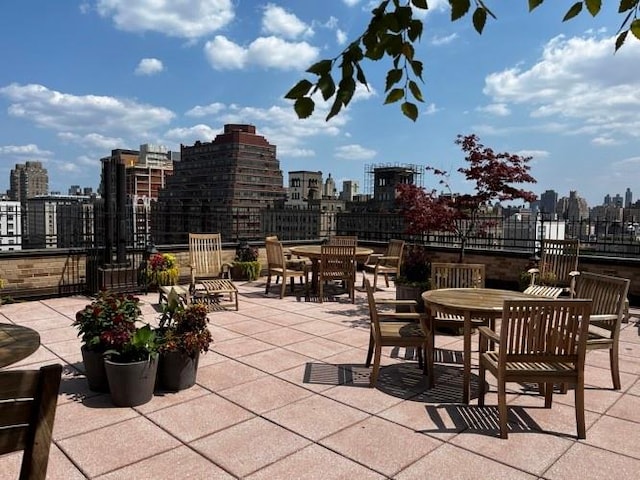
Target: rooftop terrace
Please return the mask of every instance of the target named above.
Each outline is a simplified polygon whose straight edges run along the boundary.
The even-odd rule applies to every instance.
[[[384,348],[380,379],[376,389],[368,389],[369,371],[364,365],[369,336],[367,298],[360,291],[353,306],[344,295],[322,304],[290,296],[280,300],[274,291],[265,297],[263,279],[249,283],[237,283],[240,293],[240,310],[209,313],[210,325],[215,341],[212,350],[201,358],[196,387],[177,393],[157,392],[151,402],[136,408],[113,408],[108,395],[90,392],[83,375],[79,340],[70,324],[75,315],[90,299],[78,296],[3,305],[0,309],[0,322],[14,322],[40,331],[42,345],[36,353],[9,368],[33,368],[60,361],[64,366],[48,472],[49,479],[144,479],[183,478],[206,479],[349,478],[419,478],[598,479],[602,478],[635,479],[640,471],[640,345],[638,310],[634,309],[629,323],[623,325],[620,353],[622,391],[612,391],[606,351],[588,352],[586,373],[587,440],[577,441],[572,392],[554,395],[553,408],[546,409],[536,392],[510,383],[508,401],[512,407],[509,440],[499,439],[494,379],[484,408],[477,407],[477,355],[473,361],[472,403],[468,406],[461,404],[461,337],[438,334],[435,341],[441,358],[453,363],[436,364],[436,387],[429,390],[412,356],[403,349]],[[17,478],[21,454],[0,456],[0,479]],[[151,322],[157,318],[157,294],[142,295],[144,318]],[[381,297],[394,295],[393,287],[378,293]]]

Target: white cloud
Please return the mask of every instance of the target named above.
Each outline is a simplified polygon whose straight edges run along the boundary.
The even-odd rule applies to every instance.
[[[197,140],[207,142],[213,141],[217,134],[223,132],[219,129],[214,129],[207,125],[203,124],[199,124],[191,127],[174,128],[165,133],[165,137],[174,141],[177,143],[192,144]]]
[[[351,160],[369,160],[375,157],[377,153],[375,150],[369,149],[357,144],[346,145],[337,147],[334,154],[336,158]]]
[[[544,150],[521,150],[514,153],[517,153],[515,154],[524,157],[532,157],[534,160],[541,159],[549,157],[550,153],[548,151]]]
[[[458,33],[453,33],[451,34],[446,36],[440,37],[434,37],[432,38],[430,43],[435,46],[437,46],[446,45],[451,43],[458,37]]]
[[[158,59],[154,58],[142,58],[139,63],[135,70],[135,75],[145,75],[150,76],[161,72],[164,70],[164,66],[162,62]]]
[[[262,29],[266,34],[291,39],[295,39],[301,36],[312,36],[314,33],[312,28],[301,20],[295,15],[287,11],[283,8],[273,4],[268,4],[264,9],[262,21]]]
[[[204,48],[206,57],[213,68],[219,70],[241,69],[251,65],[284,70],[307,68],[319,55],[319,50],[306,42],[290,42],[274,36],[257,38],[246,48],[235,43],[223,36],[216,36],[213,40],[206,43]]]
[[[124,141],[122,138],[104,136],[96,133],[91,133],[84,135],[80,135],[69,132],[62,132],[57,135],[61,140],[85,146],[89,146],[97,148],[101,150],[110,150],[118,148],[122,148]]]
[[[111,18],[118,29],[131,32],[155,31],[165,35],[190,39],[196,39],[210,34],[229,24],[234,18],[234,6],[232,0],[134,0],[97,0],[97,11],[101,16]]]
[[[359,0],[343,0],[343,4],[344,2],[347,6],[352,7],[356,5],[361,1]]]
[[[342,30],[338,28],[336,31],[336,40],[339,45],[342,45],[346,43],[347,39],[347,34]]]
[[[197,117],[211,116],[215,115],[224,110],[225,106],[223,103],[217,102],[202,106],[198,105],[189,110],[185,114],[186,116]]]
[[[592,139],[591,143],[598,146],[607,146],[616,145],[620,143],[620,142],[610,137],[603,136],[599,136]]]
[[[492,98],[495,103],[522,104],[529,108],[531,117],[535,119],[551,119],[556,122],[562,119],[567,127],[564,132],[616,140],[625,135],[640,137],[640,118],[637,114],[640,104],[640,79],[637,75],[637,66],[640,61],[640,45],[637,41],[628,43],[614,55],[614,37],[598,38],[592,36],[567,38],[559,36],[550,40],[544,47],[542,55],[536,64],[527,69],[517,66],[486,76],[484,93]]]
[[[494,103],[481,107],[477,107],[476,110],[481,112],[486,113],[497,116],[506,116],[510,115],[511,111],[505,103]]]
[[[44,86],[35,84],[21,85],[14,83],[0,89],[0,94],[12,102],[8,109],[9,115],[29,120],[38,126],[61,132],[79,133],[84,132],[91,133],[96,131],[109,132],[125,132],[140,135],[147,130],[170,123],[175,115],[168,109],[140,103],[130,100],[106,96],[90,95],[79,96],[51,90]]]
[[[430,103],[426,108],[422,108],[421,110],[421,114],[424,115],[432,115],[441,110],[439,109],[438,109],[434,103]]]
[[[25,145],[12,145],[0,146],[0,156],[21,157],[47,157],[52,155],[52,152],[47,150],[41,150],[37,145],[33,144],[29,144]]]

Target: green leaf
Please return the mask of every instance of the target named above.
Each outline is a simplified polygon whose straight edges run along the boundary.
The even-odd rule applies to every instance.
[[[390,90],[393,85],[397,83],[402,79],[403,75],[403,69],[392,69],[387,72],[386,81],[385,92]]]
[[[329,121],[332,117],[336,116],[340,111],[342,107],[342,103],[338,97],[336,95],[336,99],[335,99],[329,112],[325,119],[325,121]]]
[[[404,90],[402,89],[397,88],[390,91],[385,100],[384,104],[387,104],[396,102],[403,98],[404,98]]]
[[[467,13],[470,8],[470,0],[450,0],[452,10],[451,15],[451,21],[454,21],[462,17]]]
[[[638,39],[640,39],[640,19],[636,19],[631,23],[630,30],[634,36]]]
[[[332,97],[335,92],[335,84],[330,74],[328,74],[320,77],[317,84],[319,90],[320,90],[325,101]]]
[[[305,96],[309,91],[313,85],[309,80],[303,79],[296,84],[291,90],[289,90],[285,96],[285,98],[294,100]]]
[[[364,85],[368,85],[363,71],[358,62],[355,64],[356,70],[356,77],[359,82]]]
[[[344,77],[339,84],[339,87],[337,92],[336,97],[344,106],[347,106],[351,100],[355,91],[356,84],[352,77]]]
[[[419,78],[421,80],[423,80],[422,76],[423,68],[423,63],[420,61],[416,60],[412,60],[410,63],[413,72],[415,76]]]
[[[415,51],[412,43],[410,42],[405,42],[402,47],[402,51],[401,53],[410,61],[413,59]]]
[[[409,88],[412,94],[417,101],[423,102],[424,100],[421,91],[419,87],[415,81],[411,80],[410,82],[409,80]]]
[[[408,102],[404,102],[401,106],[401,109],[404,115],[411,119],[414,123],[417,119],[418,115],[418,109],[416,105],[412,103]]]
[[[626,31],[621,32],[616,39],[615,46],[615,51],[617,52],[618,50],[624,43],[628,34],[628,30],[624,30]]]
[[[485,9],[481,7],[477,7],[474,13],[472,18],[474,27],[479,34],[482,34],[486,21],[487,17],[487,13]]]
[[[530,13],[532,11],[543,3],[544,0],[529,0],[529,9]]]
[[[570,9],[568,10],[563,19],[563,22],[569,20],[573,18],[581,12],[582,10],[583,5],[581,1],[577,1],[579,2],[574,3]]]
[[[330,72],[333,64],[333,60],[321,60],[310,67],[305,71],[315,74],[319,76],[327,74]]]
[[[622,13],[633,8],[637,5],[638,1],[639,0],[621,0],[620,3],[618,13]]]
[[[308,118],[313,113],[315,105],[314,101],[308,97],[303,97],[297,99],[294,104],[294,109],[299,119]]]
[[[411,0],[412,5],[416,7],[417,8],[427,10],[428,8],[427,0]]]
[[[590,14],[594,17],[598,14],[601,8],[602,4],[602,0],[585,0],[586,7]]]
[[[416,19],[412,20],[408,30],[408,36],[410,41],[414,42],[418,40],[421,36],[423,31],[423,23],[419,20]]]

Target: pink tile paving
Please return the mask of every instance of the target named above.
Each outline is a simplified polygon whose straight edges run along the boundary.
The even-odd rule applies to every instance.
[[[498,438],[494,379],[484,408],[478,408],[473,394],[470,406],[460,405],[460,336],[436,335],[437,360],[436,388],[429,390],[412,356],[403,349],[384,348],[378,388],[368,389],[369,369],[364,367],[368,337],[368,320],[364,294],[358,291],[355,306],[343,295],[330,302],[305,301],[289,294],[281,301],[273,291],[264,296],[264,280],[239,285],[240,311],[213,312],[209,316],[215,340],[210,353],[202,357],[196,386],[180,393],[157,392],[150,403],[134,408],[114,408],[108,395],[89,391],[84,380],[78,340],[71,325],[75,312],[88,303],[85,297],[59,298],[1,306],[0,320],[21,323],[41,331],[43,345],[34,355],[8,368],[35,368],[52,362],[64,363],[48,479],[170,479],[179,476],[190,479],[328,479],[499,478],[563,480],[573,478],[636,478],[640,463],[637,446],[640,440],[640,343],[637,309],[621,333],[622,391],[613,391],[606,352],[588,353],[586,375],[587,440],[576,440],[573,392],[555,395],[552,409],[545,409],[535,391],[516,384],[508,385],[512,432],[507,441]],[[20,454],[0,455],[0,479],[17,477]],[[149,322],[157,319],[157,294],[141,295]],[[477,382],[477,357],[473,355],[473,380]],[[377,294],[393,298],[393,286]]]

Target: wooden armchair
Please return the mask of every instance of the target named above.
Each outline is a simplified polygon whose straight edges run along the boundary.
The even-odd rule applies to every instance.
[[[0,372],[0,455],[24,449],[19,479],[27,480],[44,480],[46,476],[49,454],[62,369],[61,364],[43,366],[38,370],[17,370]]]
[[[271,283],[272,276],[276,276],[277,279],[282,276],[282,281],[280,293],[280,298],[284,298],[286,290],[287,279],[290,279],[292,293],[294,292],[295,278],[299,278],[304,279],[305,292],[308,296],[308,270],[303,263],[299,269],[294,266],[289,266],[286,259],[282,245],[279,241],[267,238],[265,243],[268,263],[267,270],[267,278],[265,294],[268,294]]]
[[[584,392],[584,368],[587,332],[591,310],[591,300],[577,299],[537,299],[521,301],[505,301],[499,334],[486,327],[480,327],[479,407],[484,405],[486,371],[491,372],[497,379],[500,437],[508,438],[506,391],[506,382],[530,382],[540,384],[545,396],[545,408],[552,407],[553,384],[575,384],[575,407],[578,439],[585,439]],[[487,350],[490,343],[499,345],[497,350]]]
[[[608,276],[585,272],[582,272],[577,278],[574,298],[591,299],[593,303],[586,348],[587,350],[604,349],[609,349],[611,375],[614,389],[618,390],[621,388],[618,357],[619,337],[630,280],[622,278]]]
[[[364,282],[367,293],[368,303],[371,323],[369,348],[365,365],[369,368],[373,355],[373,368],[370,378],[370,388],[376,385],[380,367],[382,346],[414,347],[418,349],[419,366],[426,371],[426,362],[422,361],[421,353],[423,349],[430,355],[429,336],[425,331],[426,324],[421,321],[424,315],[416,312],[400,313],[382,311],[380,307],[384,305],[388,306],[396,303],[406,305],[408,301],[404,300],[398,301],[376,301],[373,289],[368,279],[364,278]]]
[[[191,278],[190,287],[194,291],[199,280],[226,278],[230,278],[230,264],[222,262],[221,234],[217,233],[189,233],[189,263]]]
[[[388,275],[399,275],[405,242],[401,240],[390,240],[385,254],[381,255],[370,255],[369,262],[364,264],[363,275],[363,287],[366,274],[366,272],[372,272],[374,276],[373,283],[373,289],[376,290],[377,286],[377,281],[378,275],[384,275],[385,282],[387,289],[389,285]]]
[[[322,245],[318,276],[319,301],[322,303],[324,294],[324,283],[328,281],[342,281],[346,286],[352,303],[355,303],[355,290],[354,286],[355,280],[355,271],[356,263],[355,259],[356,247],[355,245],[348,246],[344,245]]]
[[[357,246],[357,236],[341,236],[333,235],[335,236],[330,236],[327,245],[351,246]]]
[[[527,270],[531,277],[529,287],[525,288],[525,293],[553,298],[557,298],[565,292],[570,297],[575,293],[575,277],[579,274],[578,269],[579,247],[579,240],[565,240],[543,239],[541,244],[542,250],[541,258],[538,267]]]

